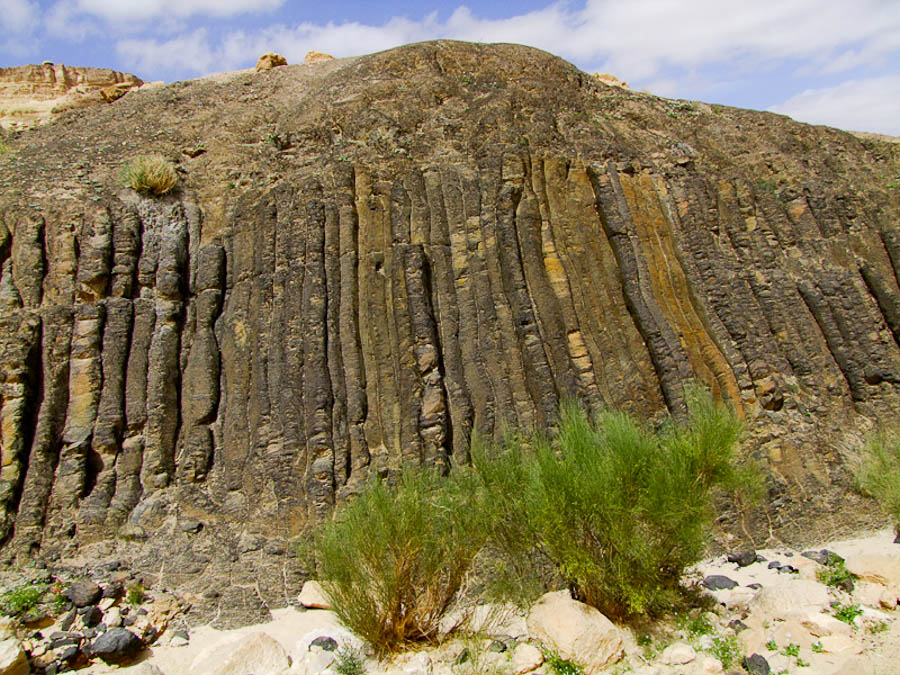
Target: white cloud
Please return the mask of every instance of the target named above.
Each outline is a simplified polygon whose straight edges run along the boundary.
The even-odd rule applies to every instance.
[[[582,8],[559,2],[542,9],[502,19],[483,19],[461,6],[442,22],[434,13],[417,22],[397,17],[377,26],[353,22],[320,24],[304,23],[292,27],[277,25],[252,33],[229,31],[207,47],[214,52],[249,58],[253,55],[233,52],[233,45],[257,45],[266,42],[296,56],[309,46],[339,55],[366,53],[416,40],[444,38],[491,42],[514,42],[533,45],[585,65],[601,66],[625,80],[641,82],[660,77],[667,67],[690,69],[728,61],[745,69],[768,68],[790,59],[813,61],[818,72],[838,72],[864,64],[882,62],[886,56],[900,50],[900,12],[896,12],[896,0],[864,0],[824,3],[819,0],[772,0],[738,4],[712,0],[646,0],[631,2],[616,0],[588,0]],[[170,12],[180,15],[210,10],[214,0],[153,0],[144,4],[143,13]],[[265,9],[282,0],[228,0],[221,11],[248,11]],[[82,8],[89,4],[98,15],[102,9],[112,17],[120,3],[113,0],[76,0]]]
[[[0,25],[5,31],[12,31],[19,32],[29,30],[36,24],[38,9],[36,4],[27,0],[4,0],[3,5],[2,12],[0,12]]]
[[[130,67],[139,73],[144,72],[161,70],[202,73],[234,69],[234,64],[222,63],[209,43],[206,29],[198,29],[190,33],[162,42],[151,39],[129,39],[119,41],[116,46],[117,53]]]
[[[79,13],[113,22],[140,22],[152,19],[185,18],[193,16],[229,17],[245,13],[253,13],[270,11],[281,6],[285,0],[73,0]]]
[[[0,11],[0,53],[5,52],[17,56],[23,56],[34,51],[34,45],[31,36],[38,22],[39,9],[36,3],[29,0],[2,0],[3,5]]]
[[[770,107],[771,111],[788,115],[796,119],[816,124],[825,124],[851,130],[873,131],[900,136],[900,74],[865,79],[851,80],[830,88],[810,89],[794,96],[781,105]]]

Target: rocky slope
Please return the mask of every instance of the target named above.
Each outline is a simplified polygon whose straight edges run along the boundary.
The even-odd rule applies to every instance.
[[[847,466],[865,433],[896,416],[900,378],[900,146],[763,113],[671,100],[609,86],[546,53],[519,46],[432,42],[367,56],[189,82],[132,93],[112,105],[78,110],[11,140],[0,162],[0,423],[0,529],[8,559],[41,556],[66,562],[120,560],[145,572],[147,582],[189,592],[199,613],[224,625],[263,618],[297,590],[304,576],[292,543],[304,527],[371,474],[407,464],[465,462],[470,431],[496,437],[507,427],[546,425],[561,397],[573,393],[592,405],[618,405],[647,416],[684,412],[683,386],[696,378],[733,403],[748,422],[747,450],[769,469],[767,508],[744,522],[727,509],[721,523],[756,539],[820,537],[873,519],[872,507],[850,492]],[[160,152],[178,163],[181,184],[175,194],[149,199],[122,187],[120,166],[136,155]]]
[[[4,68],[0,68],[0,129],[23,130],[49,121],[53,116],[66,111],[114,101],[133,89],[144,85],[143,81],[132,75],[102,68],[73,67],[46,62],[41,65],[32,65]]]

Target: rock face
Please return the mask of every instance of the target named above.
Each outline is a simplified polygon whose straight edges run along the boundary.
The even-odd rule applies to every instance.
[[[251,72],[133,92],[114,105],[86,109],[12,139],[0,163],[0,530],[7,556],[62,555],[102,541],[110,554],[153,575],[164,566],[167,586],[196,593],[198,608],[224,625],[267,617],[267,608],[296,595],[303,582],[292,539],[374,471],[465,462],[471,430],[493,438],[504,428],[546,425],[563,395],[574,394],[591,406],[623,406],[642,415],[684,414],[683,385],[696,378],[735,406],[747,421],[747,447],[770,468],[768,518],[786,540],[807,533],[816,514],[836,512],[843,526],[872,519],[872,508],[850,493],[845,459],[868,429],[897,412],[900,375],[900,201],[895,184],[900,146],[761,113],[669,100],[604,85],[560,59],[524,46],[422,43],[365,57]],[[121,187],[119,166],[138,154],[180,158],[180,190],[160,198],[143,197]]]
[[[101,68],[86,68],[47,63],[43,65],[34,65],[0,68],[0,128],[16,130],[26,129],[46,122],[54,115],[65,111],[87,107],[116,100],[132,89],[142,86],[143,81],[132,75]]]

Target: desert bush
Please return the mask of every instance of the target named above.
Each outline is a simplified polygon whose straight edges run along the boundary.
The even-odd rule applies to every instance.
[[[17,616],[30,610],[36,606],[41,600],[47,589],[46,585],[32,582],[14,588],[7,591],[0,596],[0,612],[9,616]]]
[[[320,580],[341,620],[357,634],[369,641],[380,652],[395,651],[408,642],[428,640],[437,637],[440,620],[454,599],[476,554],[484,543],[487,533],[487,512],[476,477],[472,472],[460,471],[443,478],[434,470],[403,470],[392,486],[376,478],[350,502],[338,508],[333,519],[320,529],[313,544]]]
[[[881,431],[868,441],[863,450],[860,464],[856,473],[857,485],[863,493],[874,498],[892,521],[895,533],[900,540],[900,436],[897,432]]]
[[[504,517],[499,526],[509,537],[508,555],[537,546],[554,564],[558,573],[578,598],[615,618],[658,613],[675,606],[681,594],[680,582],[685,569],[703,556],[714,516],[713,498],[717,490],[736,488],[752,474],[738,469],[735,447],[741,432],[741,423],[731,409],[715,404],[709,395],[694,390],[689,395],[689,420],[684,424],[671,423],[655,432],[621,411],[604,411],[592,420],[576,402],[562,404],[556,436],[538,435],[526,442],[507,444],[492,455],[474,449],[473,464],[484,482],[493,508]]]
[[[173,189],[177,181],[177,176],[174,166],[165,158],[159,155],[149,155],[136,157],[122,168],[122,178],[126,185],[140,193],[149,193],[155,195],[162,195]]]

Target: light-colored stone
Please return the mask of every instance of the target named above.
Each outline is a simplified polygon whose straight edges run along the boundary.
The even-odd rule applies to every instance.
[[[870,553],[848,555],[845,561],[846,569],[864,581],[868,581],[892,588],[900,588],[900,557],[889,555]]]
[[[814,637],[821,637],[831,635],[850,635],[853,629],[847,624],[826,613],[811,611],[806,613],[797,615],[797,619],[804,628]]]
[[[326,61],[334,60],[334,57],[328,54],[323,53],[313,50],[311,50],[306,53],[304,60],[304,63],[308,65]]]
[[[255,632],[226,643],[213,645],[202,651],[193,661],[190,672],[203,673],[215,673],[219,675],[245,675],[249,673],[256,675],[277,675],[291,666],[286,650],[275,640],[264,632]]]
[[[291,671],[292,675],[320,675],[328,671],[335,661],[335,653],[316,648],[305,652],[299,659],[294,659]]]
[[[729,609],[743,609],[747,608],[758,592],[750,587],[742,586],[729,590],[727,597],[722,600]]]
[[[117,627],[121,626],[122,621],[119,607],[111,607],[103,614],[103,623],[109,628]]]
[[[696,651],[688,644],[681,642],[677,642],[668,646],[659,657],[659,661],[663,664],[673,666],[678,665],[682,665],[693,662],[697,656]]]
[[[626,82],[622,81],[612,74],[595,72],[594,77],[605,84],[626,89],[630,88]]]
[[[810,580],[794,579],[789,579],[761,588],[748,606],[751,612],[762,614],[771,619],[780,619],[800,611],[821,609],[829,605],[830,598],[826,589],[823,585]]]
[[[870,607],[879,607],[882,593],[886,590],[883,585],[869,581],[860,580],[855,583],[854,589],[852,594],[853,602],[859,604]]]
[[[0,675],[28,675],[30,672],[30,666],[26,654],[17,639],[13,638],[8,638],[0,641]]]
[[[851,637],[846,635],[830,635],[821,637],[820,641],[823,651],[827,653],[838,654],[859,654],[864,650],[863,646]]]
[[[324,590],[318,582],[313,580],[310,580],[305,582],[298,597],[298,602],[304,607],[311,609],[323,609],[328,610],[332,609],[331,605]]]
[[[703,656],[699,663],[701,673],[712,675],[716,675],[723,672],[723,664],[717,659],[709,655]]]
[[[879,606],[885,609],[894,610],[900,601],[900,597],[897,591],[892,589],[884,589],[879,598]]]
[[[128,668],[128,675],[166,675],[160,668],[153,664],[148,662],[143,662],[139,664]]]
[[[432,675],[433,669],[432,661],[429,655],[425,652],[418,652],[412,656],[404,665],[402,671],[406,675]]]
[[[321,637],[328,637],[334,639],[339,649],[345,646],[361,653],[367,653],[371,651],[367,644],[354,634],[340,625],[323,625],[323,626],[306,632],[298,639],[291,650],[290,657],[295,662],[303,660],[309,651],[319,651],[315,646],[311,648],[312,642]]]
[[[587,675],[600,672],[606,665],[616,662],[622,655],[623,643],[619,630],[602,614],[596,609],[571,598],[567,590],[544,594],[532,607],[527,618],[528,634],[557,651],[563,659],[572,660],[583,666]]]
[[[259,56],[255,69],[257,72],[287,65],[287,61],[284,56],[273,52],[268,52]]]
[[[519,643],[515,648],[513,652],[510,664],[511,670],[515,675],[519,675],[530,672],[542,665],[544,659],[541,651],[533,645],[526,643]]]
[[[4,616],[0,616],[0,640],[5,640],[8,638],[15,636],[15,623],[10,617]]]

